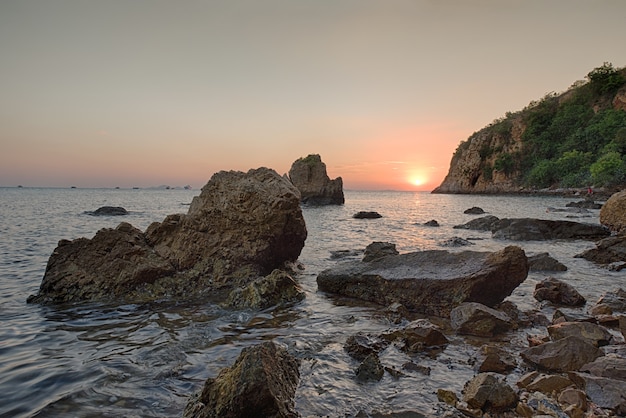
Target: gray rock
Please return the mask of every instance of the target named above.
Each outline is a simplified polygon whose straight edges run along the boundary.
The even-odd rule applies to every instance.
[[[501,219],[492,226],[492,237],[496,239],[504,239],[524,241],[533,240],[576,239],[585,239],[594,240],[606,237],[611,233],[607,229],[599,225],[580,223],[571,221],[557,220],[549,220],[526,218],[518,218],[514,219]]]
[[[357,379],[363,381],[377,381],[381,380],[384,374],[384,369],[377,354],[369,354],[358,367],[356,371]]]
[[[316,154],[311,154],[306,157],[296,160],[291,167],[288,178],[296,187],[300,191],[302,203],[313,205],[319,205],[344,204],[345,200],[343,190],[343,184],[341,176],[331,181],[327,174],[326,166],[322,161],[320,155]]]
[[[622,380],[612,379],[594,376],[581,373],[576,373],[584,383],[584,389],[589,399],[599,407],[613,410],[617,416],[626,416],[626,382]]]
[[[475,244],[470,241],[459,237],[453,237],[451,238],[446,240],[440,243],[439,245],[445,247],[459,247],[473,245]]]
[[[353,216],[354,219],[375,219],[380,218],[383,216],[378,213],[379,212],[371,211],[360,211],[356,213]]]
[[[294,396],[299,380],[299,362],[283,348],[271,342],[266,342],[255,346],[244,348],[234,364],[230,367],[222,370],[216,378],[208,378],[200,394],[192,398],[188,403],[183,414],[183,418],[209,418],[270,417],[295,418],[300,415],[295,411]]]
[[[566,204],[566,207],[571,207],[588,209],[592,209],[596,210],[601,209],[603,205],[592,200],[580,200],[582,201],[572,202]]]
[[[85,212],[88,214],[96,216],[121,216],[128,215],[128,211],[123,207],[103,206],[92,212]]]
[[[541,253],[528,257],[530,269],[530,271],[558,272],[567,270],[566,266],[550,256],[546,251],[545,253]]]
[[[522,249],[515,246],[509,246],[500,251],[491,253],[466,251],[453,253],[441,250],[422,251],[386,257],[366,263],[356,261],[343,263],[319,273],[317,280],[319,290],[326,292],[377,303],[386,306],[397,302],[402,304],[410,311],[438,316],[447,317],[453,308],[464,302],[478,302],[488,306],[493,306],[501,302],[526,278],[528,271],[527,259]]]
[[[475,206],[465,210],[463,213],[466,214],[483,214],[486,212],[481,208]]]
[[[492,215],[488,215],[480,218],[478,218],[461,225],[457,225],[452,228],[457,229],[463,229],[485,231],[492,231],[493,225],[499,221],[498,217]]]

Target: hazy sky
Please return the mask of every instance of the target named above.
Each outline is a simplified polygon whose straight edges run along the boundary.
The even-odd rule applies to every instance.
[[[202,187],[215,171],[271,167],[283,175],[297,158],[320,153],[331,177],[343,176],[345,189],[432,190],[445,177],[454,150],[461,141],[508,111],[516,111],[549,92],[561,92],[607,60],[617,67],[626,67],[626,0],[209,0],[0,0],[0,186],[144,187],[164,184]]]

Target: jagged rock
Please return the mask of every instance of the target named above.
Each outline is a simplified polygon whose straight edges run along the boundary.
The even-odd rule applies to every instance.
[[[618,232],[626,229],[626,190],[613,194],[606,202],[603,206],[600,212],[600,223],[606,226],[612,231],[616,231]]]
[[[356,370],[357,379],[363,381],[377,381],[381,380],[384,374],[384,369],[377,354],[373,353],[366,357]]]
[[[467,302],[461,304],[452,310],[450,314],[452,328],[459,334],[464,335],[471,335],[483,337],[490,337],[510,330],[513,326],[511,319],[504,313],[475,302]]]
[[[319,290],[326,292],[373,302],[386,306],[396,302],[405,306],[408,310],[443,317],[447,317],[453,308],[464,302],[478,302],[488,306],[494,306],[508,296],[526,278],[528,271],[527,259],[522,248],[511,246],[494,253],[466,251],[453,253],[441,250],[422,251],[385,257],[368,263],[355,261],[343,263],[319,273],[317,280]]]
[[[343,190],[343,184],[341,176],[331,181],[327,174],[326,166],[322,161],[320,155],[316,154],[311,154],[306,157],[300,158],[293,163],[289,172],[289,179],[301,193],[301,201],[306,204],[317,205],[344,204],[345,200]]]
[[[546,395],[540,392],[533,392],[528,400],[527,404],[539,413],[537,414],[533,414],[533,416],[545,417],[564,418],[570,418],[560,407],[554,400],[550,398]]]
[[[525,387],[527,390],[532,392],[537,391],[549,395],[555,392],[559,392],[567,387],[574,386],[574,384],[571,380],[566,377],[559,375],[539,374]]]
[[[392,243],[384,242],[373,242],[367,246],[364,253],[363,262],[367,262],[371,261],[390,255],[398,255],[399,253],[396,249],[396,245]]]
[[[515,358],[511,354],[500,347],[492,345],[483,345],[479,350],[475,369],[479,372],[485,372],[506,373],[514,369],[517,365]]]
[[[344,350],[353,358],[362,361],[371,354],[377,354],[387,347],[389,343],[381,338],[358,334],[348,337],[344,346]]]
[[[594,376],[581,373],[576,373],[584,383],[584,389],[591,402],[602,408],[612,409],[617,416],[626,416],[626,382],[621,380],[607,378]]]
[[[538,283],[537,282],[533,296],[537,301],[544,301],[546,300],[554,304],[570,306],[581,306],[586,303],[586,299],[572,286],[562,281],[555,278],[550,277]]]
[[[525,218],[508,219],[504,218],[493,224],[492,229],[492,237],[496,239],[505,239],[522,241],[535,240],[574,239],[586,239],[593,240],[603,238],[611,234],[608,230],[600,225],[588,224],[562,220],[549,220]]]
[[[614,263],[626,262],[626,234],[608,237],[603,239],[596,243],[596,248],[589,249],[580,254],[576,255],[577,258],[583,258],[598,264],[608,265]]]
[[[562,322],[549,326],[547,329],[550,336],[553,341],[572,336],[582,339],[592,344],[597,347],[601,347],[609,344],[612,340],[612,336],[608,330],[599,325],[588,322]]]
[[[379,212],[371,211],[360,211],[356,213],[353,216],[354,219],[375,219],[380,218],[383,216],[378,213]]]
[[[85,213],[96,216],[121,216],[128,215],[129,212],[123,207],[104,206],[99,208],[92,212],[85,212]]]
[[[583,322],[598,323],[597,319],[593,316],[584,313],[580,311],[575,309],[560,308],[555,310],[552,321],[553,324],[564,322]]]
[[[481,208],[475,206],[465,210],[463,213],[466,214],[483,214],[486,212]]]
[[[437,221],[433,219],[433,220],[428,221],[423,224],[425,226],[435,227],[439,227],[440,225]]]
[[[243,286],[285,264],[298,258],[307,234],[300,206],[299,193],[291,183],[270,169],[260,168],[246,172],[217,172],[193,200],[187,214],[168,215],[162,223],[154,222],[144,233],[124,222],[114,229],[106,228],[98,231],[92,239],[80,238],[72,241],[62,240],[51,256],[38,294],[29,298],[29,302],[50,303],[94,300],[143,301],[166,297],[223,296],[232,289]]]
[[[454,226],[453,229],[463,229],[485,231],[492,231],[493,225],[497,223],[500,219],[497,217],[492,215],[488,215],[483,217],[472,220],[464,224]]]
[[[569,336],[553,342],[549,342],[536,346],[528,348],[520,353],[521,357],[529,363],[540,369],[551,371],[560,372],[575,371],[584,365],[603,355],[603,352],[598,348],[585,340],[573,336]]]
[[[229,295],[224,305],[236,309],[265,309],[277,305],[293,304],[302,300],[305,298],[305,294],[291,276],[284,271],[277,269],[268,275],[257,279],[243,288],[234,289]]]
[[[449,341],[439,328],[426,320],[418,320],[410,323],[404,327],[391,331],[386,332],[381,335],[382,340],[389,342],[393,342],[397,343],[400,349],[406,352],[418,352],[428,348],[439,347],[446,345]]]
[[[553,272],[566,271],[567,267],[566,266],[550,256],[548,252],[544,252],[528,257],[529,263],[530,271],[538,271]]]
[[[192,398],[187,405],[183,414],[183,418],[218,418],[261,417],[294,418],[299,416],[294,407],[294,396],[299,380],[298,361],[283,348],[271,342],[265,342],[255,346],[244,348],[234,364],[230,367],[222,370],[216,378],[208,378],[199,396]]]
[[[626,312],[626,291],[620,288],[614,291],[609,291],[599,298],[595,306],[591,309],[590,313],[594,315],[603,314],[611,314],[619,312]]]
[[[437,390],[437,397],[440,402],[443,402],[451,406],[456,406],[456,405],[459,400],[455,392],[454,392],[450,390],[442,389],[441,388]]]
[[[463,401],[473,408],[497,412],[515,408],[518,398],[514,390],[507,384],[490,373],[480,373],[464,385],[463,393]]]
[[[594,376],[620,380],[626,382],[626,358],[620,357],[613,355],[608,355],[598,358],[592,362],[584,365],[579,369],[582,372],[588,373]]]

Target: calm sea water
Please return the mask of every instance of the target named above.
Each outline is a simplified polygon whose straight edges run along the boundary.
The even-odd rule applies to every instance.
[[[475,205],[498,217],[529,217],[564,220],[569,213],[545,211],[549,207],[560,207],[577,198],[441,195],[401,192],[346,192],[345,206],[303,207],[309,236],[300,258],[306,269],[298,279],[306,294],[305,301],[290,308],[236,312],[198,303],[166,302],[138,305],[83,304],[76,306],[42,306],[25,304],[28,296],[37,292],[49,256],[60,239],[91,238],[99,228],[116,226],[122,220],[144,230],[149,224],[173,213],[185,213],[196,191],[176,190],[137,190],[0,188],[0,397],[0,417],[175,417],[181,415],[189,395],[201,388],[205,380],[233,363],[243,347],[270,339],[285,345],[301,362],[301,380],[296,396],[296,407],[303,416],[353,416],[358,413],[416,411],[432,416],[440,413],[435,391],[440,387],[460,392],[464,383],[474,375],[470,360],[482,342],[448,335],[452,343],[439,355],[407,355],[391,346],[380,356],[384,365],[398,369],[408,360],[431,369],[430,375],[409,372],[398,378],[387,373],[379,383],[360,383],[355,380],[356,361],[347,356],[342,347],[347,337],[357,333],[379,333],[393,326],[379,308],[333,298],[317,292],[316,273],[341,261],[331,258],[331,250],[360,250],[373,241],[394,242],[400,252],[442,248],[439,244],[453,237],[472,238],[475,245],[451,250],[497,251],[512,242],[491,240],[490,233],[452,229],[456,225],[477,217],[462,212]],[[626,286],[626,274],[608,271],[572,256],[595,245],[587,241],[519,242],[529,255],[546,251],[570,268],[555,276],[574,285],[591,303],[606,291]],[[540,308],[550,317],[550,308],[541,306],[531,297],[536,283],[547,275],[532,273],[510,298],[523,310]],[[124,217],[95,217],[84,213],[105,205],[124,207],[132,213]],[[524,346],[527,329],[506,336],[500,343]],[[352,215],[360,210],[377,211],[384,217],[374,220],[352,220]],[[577,221],[598,223],[598,211],[592,211]],[[434,218],[441,227],[426,227],[421,224]],[[509,379],[514,380],[523,370],[516,370]]]

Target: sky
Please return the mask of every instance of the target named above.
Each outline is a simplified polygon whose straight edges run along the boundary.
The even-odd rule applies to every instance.
[[[432,190],[442,182],[458,144],[508,111],[516,111],[551,92],[561,92],[607,61],[619,68],[626,66],[624,27],[626,0],[220,0],[0,0],[0,186],[51,187],[148,187],[161,185],[202,187],[216,171],[271,167],[280,174],[287,173],[295,159],[319,153],[331,178],[342,176],[345,190]]]

